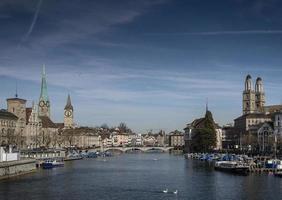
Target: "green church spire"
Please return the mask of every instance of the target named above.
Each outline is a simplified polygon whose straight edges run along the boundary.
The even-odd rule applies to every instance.
[[[47,83],[46,78],[45,65],[43,65],[42,75],[41,90],[39,102],[39,116],[45,116],[50,117],[50,103],[47,91]]]
[[[43,65],[42,76],[41,89],[40,100],[47,101],[49,101],[49,99],[47,91],[47,85],[46,76],[45,65]]]

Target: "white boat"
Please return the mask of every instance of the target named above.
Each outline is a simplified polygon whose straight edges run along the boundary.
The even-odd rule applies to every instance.
[[[215,163],[215,170],[217,170],[232,173],[242,175],[248,175],[249,173],[249,166],[246,164],[242,162],[236,161],[219,161]]]
[[[48,160],[46,162],[45,160],[42,164],[43,169],[51,169],[55,167],[60,167],[64,166],[64,162],[59,161],[55,160],[52,161]]]

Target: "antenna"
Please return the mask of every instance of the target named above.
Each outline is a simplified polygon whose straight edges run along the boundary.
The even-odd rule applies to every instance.
[[[208,98],[206,98],[206,113],[208,110],[208,105],[209,101],[208,103]]]

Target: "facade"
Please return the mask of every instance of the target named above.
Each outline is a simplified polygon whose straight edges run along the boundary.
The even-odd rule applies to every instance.
[[[26,110],[27,122],[25,134],[26,142],[25,142],[28,149],[37,148],[39,143],[39,134],[42,130],[42,123],[38,116],[37,107],[33,102],[32,108],[27,108]]]
[[[113,146],[117,147],[118,146],[126,146],[128,145],[128,141],[129,137],[128,134],[124,133],[114,132],[112,136],[113,140]]]
[[[153,147],[151,146],[156,146],[157,142],[157,140],[155,136],[153,134],[149,133],[147,134],[142,136],[142,141],[144,146]]]
[[[15,137],[16,131],[15,133],[16,128],[17,120],[18,122],[18,117],[12,113],[9,112],[5,110],[0,110],[0,146],[4,146],[10,144],[15,144]]]
[[[277,111],[274,115],[274,131],[277,136],[281,136],[282,138],[282,111],[278,112]]]
[[[274,132],[273,123],[271,122],[264,122],[257,127],[259,127],[257,131],[257,136],[258,150],[261,152],[270,152],[273,150],[274,136]]]
[[[228,124],[222,127],[222,149],[235,149],[239,148],[239,139],[240,135],[238,133],[235,129],[233,125],[229,124]]]
[[[163,146],[161,147],[166,146],[165,140],[166,136],[164,131],[161,130],[157,135],[156,137],[157,141],[157,145],[159,146]]]
[[[251,114],[246,114],[239,117],[234,120],[234,125],[237,131],[238,131],[242,134],[247,133],[249,130],[251,126],[257,125],[261,123],[272,121],[271,115],[268,115],[264,113],[249,113]]]
[[[183,133],[176,130],[176,131],[170,133],[169,138],[169,146],[171,147],[175,147],[173,148],[178,149],[182,150],[183,149],[185,144],[184,139],[184,135]]]
[[[142,146],[143,144],[142,135],[140,134],[136,134],[135,141],[134,147],[135,146]]]
[[[18,120],[17,120],[15,132],[17,137],[16,136],[17,141],[16,143],[19,147],[23,147],[24,145],[25,140],[24,139],[24,133],[26,125],[26,101],[25,99],[21,99],[17,97],[17,95],[16,93],[16,97],[7,99],[7,108],[8,112],[12,113],[18,117]]]

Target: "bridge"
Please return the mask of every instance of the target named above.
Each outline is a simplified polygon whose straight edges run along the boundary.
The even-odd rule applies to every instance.
[[[168,152],[174,148],[175,147],[105,147],[101,149],[105,152],[110,151],[119,151],[124,153],[132,151],[140,151],[142,152],[155,151],[153,150],[157,151]]]

